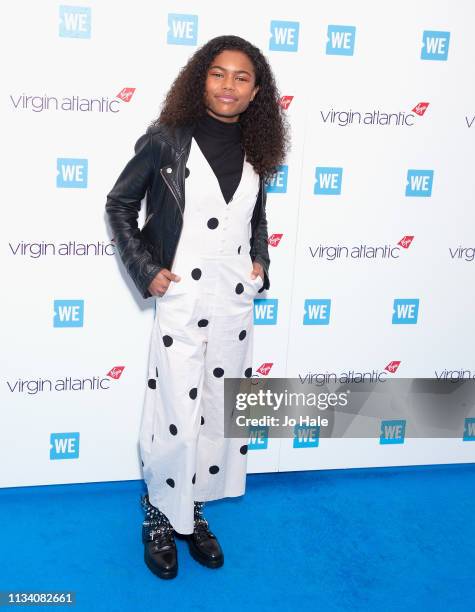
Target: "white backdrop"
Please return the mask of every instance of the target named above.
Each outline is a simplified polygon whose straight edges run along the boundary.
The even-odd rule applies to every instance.
[[[4,66],[3,84],[4,222],[1,229],[3,283],[0,487],[142,478],[137,443],[147,371],[146,362],[153,316],[153,300],[141,300],[110,244],[104,209],[106,195],[133,152],[133,145],[159,111],[161,102],[177,73],[197,47],[219,34],[238,34],[262,49],[274,71],[292,128],[292,149],[268,196],[271,289],[255,305],[256,336],[254,370],[271,377],[383,372],[392,377],[438,377],[453,370],[474,377],[474,171],[475,87],[473,79],[475,7],[471,1],[425,0],[383,5],[375,0],[319,2],[240,2],[240,12],[219,10],[216,2],[74,2],[71,6],[47,0],[9,4],[2,39]],[[258,434],[249,451],[249,472],[475,461],[473,436],[463,440],[464,422],[459,439],[408,439],[385,445],[380,439],[334,440],[311,438],[298,449],[292,440],[266,439]],[[418,300],[418,311],[395,308],[401,323],[393,323],[394,300]],[[385,247],[393,256],[371,256],[371,247]],[[318,310],[318,300],[328,300],[326,310]]]

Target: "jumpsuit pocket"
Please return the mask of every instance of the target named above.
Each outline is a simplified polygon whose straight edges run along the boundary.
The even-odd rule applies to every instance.
[[[255,279],[251,279],[251,275],[253,268],[253,263],[251,258],[250,255],[248,260],[249,262],[248,279],[249,281],[252,285],[254,289],[254,293],[257,294],[259,290],[263,287],[264,283],[263,279],[258,275]]]
[[[165,293],[161,296],[161,300],[162,299],[175,296],[182,295],[187,291],[183,287],[184,281],[183,276],[180,281],[170,281],[169,285]]]
[[[257,294],[262,287],[263,287],[264,283],[263,279],[262,279],[259,274],[253,281],[255,285],[256,292]]]

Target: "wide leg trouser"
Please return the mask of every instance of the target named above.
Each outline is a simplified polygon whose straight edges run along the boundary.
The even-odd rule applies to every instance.
[[[242,378],[252,376],[253,326],[253,300],[263,280],[249,278],[252,265],[249,255],[193,256],[180,260],[180,282],[171,282],[165,295],[156,299],[156,313],[152,333],[149,361],[149,377],[141,426],[140,443],[144,478],[147,484],[150,502],[166,514],[177,533],[193,533],[193,502],[214,500],[244,494],[247,469],[247,438],[224,438],[224,381],[225,377]]]

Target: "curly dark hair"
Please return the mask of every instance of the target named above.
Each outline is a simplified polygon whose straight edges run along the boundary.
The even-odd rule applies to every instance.
[[[260,87],[253,101],[239,117],[242,131],[242,144],[248,160],[252,165],[257,173],[265,179],[269,179],[276,173],[278,166],[282,164],[290,147],[289,130],[287,119],[279,102],[280,97],[271,68],[261,51],[245,39],[234,35],[223,35],[211,39],[194,53],[179,73],[165,97],[159,117],[152,122],[150,126],[166,125],[173,129],[178,126],[193,124],[198,119],[206,114],[203,97],[207,72],[214,59],[220,52],[229,49],[242,51],[247,55],[253,64],[256,76],[255,84]]]

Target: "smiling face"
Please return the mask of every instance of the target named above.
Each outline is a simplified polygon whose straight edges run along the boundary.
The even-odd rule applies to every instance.
[[[208,70],[205,83],[204,101],[208,114],[224,122],[234,122],[238,121],[240,113],[244,112],[257,93],[259,87],[255,85],[255,70],[250,58],[243,52],[236,50],[224,50],[213,59]]]

